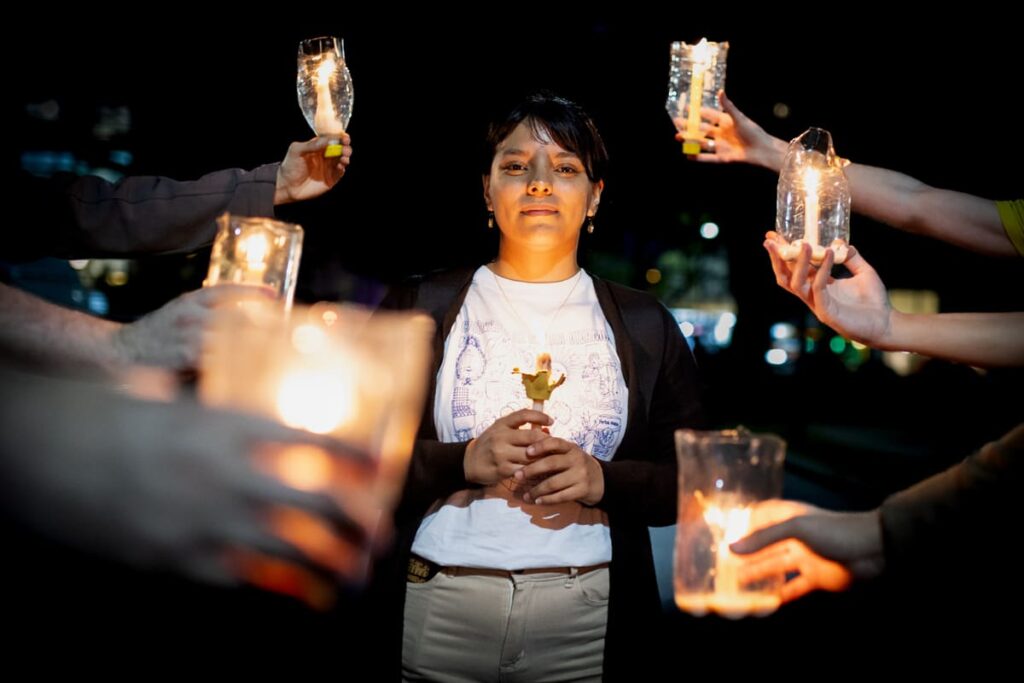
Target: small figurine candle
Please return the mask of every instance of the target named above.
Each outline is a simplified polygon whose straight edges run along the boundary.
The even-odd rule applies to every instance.
[[[536,372],[532,374],[521,372],[519,368],[513,368],[513,374],[521,374],[523,384],[526,390],[527,397],[533,400],[533,410],[542,411],[544,402],[549,400],[554,389],[562,385],[566,381],[564,372],[559,379],[553,383],[550,382],[552,363],[550,354],[545,352],[538,355],[536,362]]]

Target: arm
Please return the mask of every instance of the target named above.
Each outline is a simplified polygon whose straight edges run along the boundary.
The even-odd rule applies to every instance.
[[[992,442],[962,462],[888,498],[879,508],[865,512],[830,512],[790,501],[766,501],[760,511],[783,521],[761,529],[730,546],[735,552],[749,556],[740,573],[744,582],[755,581],[768,576],[794,572],[799,575],[783,586],[783,601],[790,601],[814,590],[846,590],[853,581],[874,578],[886,571],[901,571],[911,567],[934,571],[936,562],[944,564],[959,547],[993,547],[1005,539],[1016,523],[1012,511],[1016,509],[1014,497],[1021,490],[1024,461],[1024,425],[1020,425],[996,442]]]
[[[878,349],[894,351],[909,351],[959,362],[988,367],[1024,365],[1024,312],[916,314],[903,313],[890,307],[886,289],[878,274],[852,246],[845,264],[852,274],[851,278],[837,279],[831,276],[833,255],[830,248],[817,272],[810,266],[810,248],[805,248],[795,262],[784,261],[778,253],[775,233],[769,232],[765,243],[779,285],[802,300],[819,320],[843,335]]]
[[[899,172],[853,163],[845,168],[849,184],[853,209],[859,213],[902,230],[942,240],[963,248],[994,256],[1015,256],[1019,255],[1004,226],[994,201],[955,191],[935,188]],[[781,171],[788,145],[785,141],[771,135],[739,110],[722,92],[720,96],[722,111],[704,107],[701,115],[712,123],[701,126],[705,133],[715,140],[715,149],[704,151],[695,158],[699,161],[710,163],[742,162],[763,167],[777,173]]]
[[[976,453],[950,468],[886,499],[880,507],[886,559],[896,569],[933,558],[940,558],[952,548],[966,547],[993,548],[1012,541],[1013,532],[1020,518],[1018,498],[1024,485],[1024,425],[1019,425],[998,440],[987,444]]]
[[[367,542],[377,518],[374,502],[366,492],[373,471],[364,461],[339,449],[340,444],[253,416],[205,409],[189,400],[161,403],[129,398],[100,385],[32,375],[0,366],[0,509],[35,534],[141,567],[170,571],[213,583],[231,583],[247,577],[225,559],[228,553],[243,549],[315,573],[360,578],[360,563],[353,560]],[[299,452],[306,456],[314,449],[330,462],[344,463],[348,478],[338,480],[345,488],[328,493],[295,489],[263,474],[253,462],[257,455],[287,456],[290,451],[270,445],[300,445]],[[323,526],[319,535],[296,537],[277,526],[278,515],[301,513]]]
[[[199,360],[203,330],[210,321],[217,306],[247,298],[266,298],[272,294],[264,288],[230,285],[206,288],[184,294],[159,309],[130,324],[113,322],[56,305],[0,283],[0,349],[27,362],[61,367],[109,369],[114,366],[137,363],[184,370],[194,368]]]
[[[339,160],[324,160],[321,153],[328,140],[319,138],[291,145],[283,161],[252,170],[230,169],[210,173],[195,181],[182,181],[150,176],[128,177],[114,184],[92,175],[43,181],[31,179],[18,203],[25,213],[17,219],[21,225],[35,227],[19,232],[16,246],[7,245],[13,258],[31,258],[46,255],[70,258],[93,256],[190,251],[210,243],[216,232],[215,218],[225,212],[249,216],[274,216],[274,205],[313,198],[329,190],[345,174],[352,152],[348,137],[344,135],[345,149]],[[55,189],[53,183],[63,184]]]

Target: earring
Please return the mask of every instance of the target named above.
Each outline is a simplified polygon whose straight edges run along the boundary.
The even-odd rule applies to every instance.
[[[588,220],[587,229],[588,234],[593,234],[595,228],[594,223],[594,219],[592,215]]]
[[[493,210],[488,212],[487,227],[489,229],[494,229],[494,214]]]

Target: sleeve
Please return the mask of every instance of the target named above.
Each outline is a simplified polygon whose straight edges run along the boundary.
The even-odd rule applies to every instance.
[[[436,501],[471,485],[465,480],[464,461],[467,442],[445,443],[438,440],[431,424],[425,421],[432,419],[431,408],[432,402],[428,396],[424,415],[422,419],[419,438],[415,442],[410,461],[400,507],[414,514],[420,514]],[[406,310],[417,307],[420,300],[420,289],[425,286],[420,279],[414,279],[389,289],[380,305],[381,310]],[[434,353],[439,354],[444,349],[440,339],[436,339]],[[432,385],[427,391],[433,391]]]
[[[880,507],[886,563],[895,570],[922,562],[949,552],[959,542],[969,543],[971,547],[982,548],[985,539],[999,546],[1012,537],[1012,532],[1021,520],[1020,508],[1016,501],[1024,487],[1024,423],[997,441],[987,444],[976,453],[950,468],[886,499]]]
[[[20,221],[23,234],[16,240],[11,257],[21,259],[48,256],[71,258],[189,251],[212,242],[216,229],[215,219],[224,212],[253,216],[274,216],[273,202],[278,164],[269,164],[251,171],[231,169],[214,172],[194,181],[181,181],[151,176],[128,177],[114,184],[95,176],[64,177],[43,181],[36,178],[24,183],[25,193],[17,203],[24,208]]]
[[[1020,255],[1024,257],[1024,199],[1008,201],[995,201],[1001,222],[1007,235]]]
[[[605,495],[599,505],[611,515],[629,517],[651,526],[663,526],[675,523],[678,488],[674,432],[685,427],[695,428],[703,425],[703,413],[696,364],[689,347],[671,314],[658,303],[660,331],[663,340],[661,357],[651,401],[645,442],[651,453],[642,459],[624,458],[601,463],[605,477]]]

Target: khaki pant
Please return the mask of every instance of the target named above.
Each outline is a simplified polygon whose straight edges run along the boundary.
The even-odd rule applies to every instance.
[[[607,567],[581,573],[576,568],[559,572],[480,574],[458,568],[444,568],[426,583],[407,583],[403,648],[403,679],[407,681],[492,681],[501,683],[555,681],[601,681],[609,588],[609,571]]]

